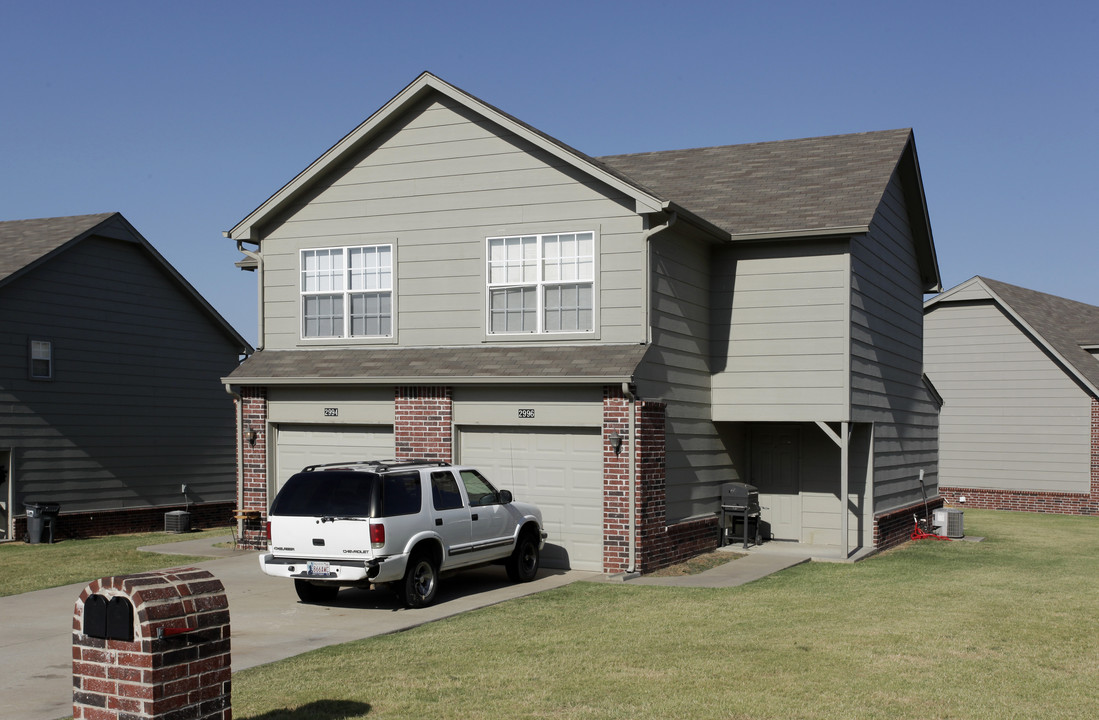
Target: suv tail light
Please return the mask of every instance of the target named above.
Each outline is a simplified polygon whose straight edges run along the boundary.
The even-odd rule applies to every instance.
[[[369,526],[369,534],[372,548],[377,549],[383,547],[385,543],[385,526],[381,523],[371,523]]]
[[[266,540],[269,545],[272,539],[272,535],[271,522],[269,519],[266,523]]]

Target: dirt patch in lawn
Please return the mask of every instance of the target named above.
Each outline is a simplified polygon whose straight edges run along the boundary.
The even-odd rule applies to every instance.
[[[714,551],[691,558],[684,562],[661,569],[648,574],[649,577],[670,577],[694,575],[735,560],[745,556],[744,554]]]

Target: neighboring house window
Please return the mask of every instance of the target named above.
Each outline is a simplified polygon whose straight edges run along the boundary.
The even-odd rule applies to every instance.
[[[489,330],[490,334],[588,332],[593,331],[594,232],[488,238],[488,302]]]
[[[392,337],[393,309],[393,249],[391,245],[301,250],[302,337],[307,338]]]
[[[52,353],[52,344],[50,341],[38,340],[31,340],[30,347],[30,372],[31,378],[38,379],[53,379]]]

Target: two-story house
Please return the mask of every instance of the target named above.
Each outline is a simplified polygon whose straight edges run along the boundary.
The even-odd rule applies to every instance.
[[[370,457],[432,457],[480,466],[496,484],[542,506],[550,535],[545,562],[605,572],[652,570],[717,545],[721,484],[741,480],[758,486],[769,536],[842,557],[907,538],[914,506],[922,506],[921,476],[935,499],[937,405],[922,376],[922,297],[940,284],[912,133],[902,130],[781,142],[597,158],[582,153],[426,72],[226,233],[247,257],[239,265],[258,274],[261,313],[259,350],[224,380],[241,397],[244,452],[242,507],[264,513],[276,489],[306,463]],[[245,536],[261,542],[258,524]]]
[[[26,504],[59,503],[58,535],[79,536],[164,529],[166,511],[190,509],[195,525],[227,524],[235,506],[237,449],[233,441],[234,405],[218,378],[232,371],[252,348],[120,213],[0,222],[0,538],[20,538],[26,531]]]

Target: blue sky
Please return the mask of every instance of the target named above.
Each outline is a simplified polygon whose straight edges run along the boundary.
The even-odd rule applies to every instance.
[[[239,256],[222,234],[426,69],[589,155],[600,155],[753,142],[903,127],[914,129],[942,277],[947,288],[978,274],[1099,306],[1096,170],[1099,160],[1099,2],[689,2],[339,2],[69,2],[0,2],[0,220],[120,211],[248,340],[256,341],[255,277],[232,266]]]

